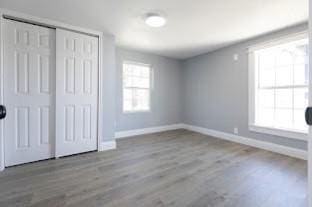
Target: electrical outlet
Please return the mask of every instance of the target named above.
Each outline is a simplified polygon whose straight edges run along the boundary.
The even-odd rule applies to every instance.
[[[234,134],[238,134],[238,128],[236,126],[233,131],[234,131]]]
[[[237,61],[239,57],[238,54],[234,54],[233,57],[234,61]]]

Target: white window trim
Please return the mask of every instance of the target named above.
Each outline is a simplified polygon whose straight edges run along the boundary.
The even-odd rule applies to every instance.
[[[287,129],[265,126],[260,126],[255,123],[255,88],[256,86],[254,60],[255,60],[254,56],[254,52],[258,50],[264,49],[282,44],[300,39],[307,38],[308,36],[308,31],[307,30],[300,32],[289,35],[262,43],[255,45],[250,46],[248,49],[248,107],[248,122],[249,130],[254,132],[266,134],[294,139],[308,141],[308,132],[296,131],[291,129]]]
[[[248,52],[251,53],[256,51],[259,50],[268,48],[283,44],[300,39],[308,38],[308,30],[304,30],[304,31],[299,32],[283,36],[278,38],[274,38],[270,40],[264,42],[249,46],[248,48]]]
[[[152,112],[152,104],[151,99],[152,101],[151,95],[152,97],[152,91],[154,84],[153,72],[153,68],[151,64],[149,64],[133,61],[123,61],[122,66],[122,75],[121,73],[122,79],[122,84],[121,101],[122,113],[125,114],[135,114],[144,113],[148,113]],[[124,72],[123,67],[124,64],[130,64],[142,66],[149,67],[150,69],[150,79],[149,96],[149,109],[147,110],[136,110],[132,111],[128,110],[124,110],[123,104],[124,100],[123,92],[124,88],[123,80],[124,76]],[[131,87],[134,88],[136,87]],[[128,88],[130,88],[129,86]]]

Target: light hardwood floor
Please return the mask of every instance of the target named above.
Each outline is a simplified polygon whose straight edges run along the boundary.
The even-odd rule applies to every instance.
[[[26,207],[30,206],[47,207],[57,206],[62,207],[147,207],[211,207],[306,207],[307,165],[305,161],[238,144],[184,130],[166,132],[134,137],[117,141],[118,150],[96,153],[90,153],[54,160],[45,161],[9,168],[0,174],[0,207],[6,207],[17,206]]]

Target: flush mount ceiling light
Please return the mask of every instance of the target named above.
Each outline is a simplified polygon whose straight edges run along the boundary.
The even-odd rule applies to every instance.
[[[146,24],[151,27],[161,27],[165,25],[166,23],[166,19],[163,17],[157,14],[150,14],[146,16],[145,22]]]

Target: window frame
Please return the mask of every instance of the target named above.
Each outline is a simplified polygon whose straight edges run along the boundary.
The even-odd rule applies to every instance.
[[[248,49],[248,74],[249,72],[248,79],[248,92],[249,96],[248,101],[248,126],[250,131],[277,136],[307,141],[308,139],[308,130],[305,132],[297,130],[288,129],[275,127],[263,126],[259,125],[255,123],[256,111],[256,93],[257,81],[256,77],[255,56],[255,52],[262,49],[265,49],[283,44],[290,42],[308,38],[308,30],[303,31],[285,36],[262,43],[251,46]]]
[[[153,81],[153,68],[151,64],[144,63],[140,62],[132,61],[123,61],[122,63],[121,82],[122,87],[121,90],[121,95],[122,103],[121,105],[123,114],[129,114],[144,113],[148,113],[152,112],[152,101],[151,95],[152,97]],[[137,88],[138,89],[142,89],[144,88],[132,87],[125,87],[124,84],[124,64],[133,65],[148,67],[150,71],[149,70],[150,75],[149,77],[150,79],[149,84],[149,88],[145,90],[148,90],[149,96],[148,100],[149,102],[149,109],[145,110],[125,110],[124,107],[124,89],[126,88],[133,89]]]

